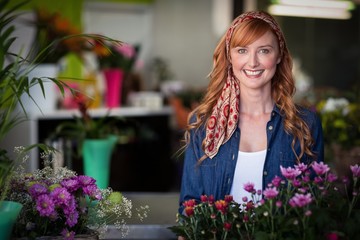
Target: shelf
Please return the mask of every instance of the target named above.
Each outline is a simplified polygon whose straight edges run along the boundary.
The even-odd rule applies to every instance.
[[[93,117],[100,117],[106,115],[109,111],[109,116],[126,117],[160,116],[163,115],[170,115],[174,112],[170,106],[165,106],[165,107],[157,109],[148,108],[144,107],[128,107],[110,108],[112,109],[107,108],[89,109],[89,114]],[[47,119],[70,119],[76,116],[80,117],[80,112],[76,109],[69,110],[57,110],[53,112],[34,114],[30,116],[30,119],[36,119],[40,120]]]

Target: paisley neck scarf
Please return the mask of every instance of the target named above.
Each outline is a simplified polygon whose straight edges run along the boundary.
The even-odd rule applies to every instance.
[[[239,101],[240,89],[239,84],[234,78],[231,66],[229,64],[227,71],[227,79],[222,91],[221,97],[217,100],[207,124],[205,142],[205,153],[209,158],[213,158],[217,153],[221,145],[228,141],[237,127],[239,114]],[[232,23],[226,33],[226,38],[225,42],[226,46],[226,55],[229,60],[230,43],[234,29],[241,23],[250,19],[260,19],[269,24],[276,34],[279,42],[280,52],[280,56],[282,56],[285,46],[285,39],[282,32],[273,17],[266,13],[261,11],[253,11],[244,13],[237,17]]]

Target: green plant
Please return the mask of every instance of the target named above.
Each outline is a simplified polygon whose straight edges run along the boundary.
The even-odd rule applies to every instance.
[[[284,239],[358,239],[360,235],[360,213],[358,203],[360,195],[360,166],[356,164],[350,167],[352,174],[351,178],[344,177],[340,179],[331,171],[330,167],[322,162],[315,162],[310,165],[300,164],[287,168],[280,166],[282,177],[276,176],[264,191],[256,189],[253,183],[244,184],[244,189],[251,194],[251,198],[243,197],[242,202],[235,202],[230,195],[221,200],[216,200],[211,196],[201,196],[201,203],[191,199],[184,202],[184,214],[178,214],[178,225],[170,227],[173,232],[189,240],[202,239]]]
[[[86,102],[78,101],[78,109],[80,113],[80,117],[75,115],[73,120],[63,122],[58,125],[55,130],[49,138],[57,138],[62,137],[70,139],[75,141],[78,147],[77,148],[78,157],[80,157],[82,153],[82,145],[85,139],[102,139],[107,138],[111,136],[118,136],[119,131],[116,125],[118,121],[124,120],[122,118],[114,117],[110,116],[110,109],[103,117],[95,118],[90,116]]]
[[[8,132],[22,122],[27,120],[27,113],[21,98],[22,95],[28,95],[31,100],[35,102],[30,93],[30,89],[38,84],[41,87],[43,96],[45,97],[44,82],[51,81],[57,86],[63,96],[65,88],[68,88],[73,95],[76,91],[71,88],[63,81],[59,79],[46,77],[36,77],[30,80],[28,75],[37,65],[38,59],[44,59],[53,50],[57,48],[59,42],[74,37],[80,37],[89,42],[96,41],[112,41],[118,43],[121,42],[101,35],[93,34],[82,34],[65,36],[60,39],[56,39],[47,46],[43,48],[39,53],[30,60],[22,57],[22,53],[16,53],[9,51],[16,38],[11,35],[15,32],[15,27],[12,23],[19,15],[18,9],[30,1],[25,0],[20,2],[12,7],[8,7],[10,0],[0,0],[0,91],[0,142],[3,141]],[[2,196],[6,195],[6,183],[12,172],[15,163],[17,164],[16,159],[9,159],[6,151],[0,147],[0,191]],[[35,147],[48,148],[43,144],[37,143],[31,146],[26,146],[25,149],[27,151]]]
[[[41,236],[56,237],[61,235],[66,239],[73,239],[76,234],[86,234],[89,229],[94,230],[101,234],[105,233],[109,224],[114,224],[121,232],[124,237],[127,233],[126,220],[132,218],[134,213],[136,213],[135,217],[142,221],[147,215],[149,209],[147,205],[134,208],[131,200],[127,199],[122,193],[113,191],[111,188],[103,189],[99,189],[95,180],[91,177],[84,175],[79,175],[75,172],[64,167],[55,170],[49,166],[51,159],[47,159],[52,154],[49,152],[43,156],[45,164],[44,169],[39,169],[32,173],[25,172],[21,169],[16,169],[16,173],[10,178],[10,185],[12,190],[7,199],[21,203],[23,208],[15,225],[13,233],[13,237],[17,238],[25,237],[34,239]]]
[[[320,101],[317,106],[318,111],[321,119],[324,133],[324,140],[329,146],[333,144],[337,144],[346,149],[356,146],[360,146],[360,102],[351,102],[345,98],[335,98],[329,97],[328,99]]]

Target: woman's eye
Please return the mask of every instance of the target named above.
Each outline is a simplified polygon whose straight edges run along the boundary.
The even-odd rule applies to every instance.
[[[238,53],[242,54],[246,53],[246,49],[238,49]]]
[[[267,54],[270,52],[269,49],[262,49],[261,48],[260,53]]]

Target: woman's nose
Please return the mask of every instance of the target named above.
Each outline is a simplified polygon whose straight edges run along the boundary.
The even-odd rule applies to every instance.
[[[249,67],[254,68],[258,66],[259,64],[259,62],[256,54],[254,53],[250,53],[249,56],[248,63]]]

